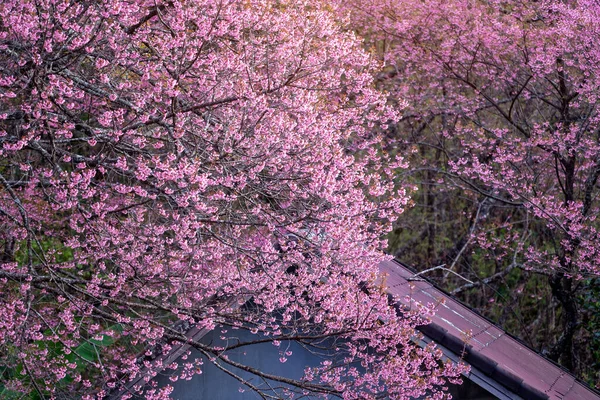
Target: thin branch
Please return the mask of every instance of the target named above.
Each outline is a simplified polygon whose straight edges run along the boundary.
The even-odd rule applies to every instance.
[[[449,269],[445,267],[446,265],[447,264],[443,264],[438,266],[427,269],[423,271],[421,271],[408,278],[407,277],[407,281],[425,281],[425,279],[423,278],[419,278],[420,275],[423,274],[437,270],[443,270],[451,273],[459,277],[467,282],[471,284],[473,284],[473,282],[461,275],[456,272]]]

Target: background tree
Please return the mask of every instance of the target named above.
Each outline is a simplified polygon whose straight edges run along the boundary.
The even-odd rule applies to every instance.
[[[468,283],[441,269],[437,277],[444,286],[503,323],[508,328],[568,368],[598,383],[597,280],[600,270],[598,178],[600,174],[600,118],[598,113],[600,50],[600,7],[596,1],[533,1],[427,0],[423,1],[396,1],[352,2],[348,5],[356,27],[370,38],[388,65],[379,75],[380,85],[390,91],[392,99],[405,99],[409,105],[400,124],[388,131],[390,152],[411,153],[409,171],[399,172],[399,182],[416,184],[419,189],[413,196],[416,206],[399,220],[390,248],[404,260],[425,267],[442,264],[472,281]]]
[[[426,393],[441,399],[442,377],[455,377],[462,369],[440,363],[441,354],[431,348],[419,349],[412,343],[413,326],[425,322],[420,314],[397,315],[377,285],[377,266],[384,243],[381,238],[407,201],[404,192],[395,190],[376,160],[375,139],[365,127],[393,116],[373,87],[370,73],[375,65],[352,34],[342,32],[333,17],[332,7],[300,1],[124,1],[7,0],[0,4],[0,237],[3,250],[0,267],[0,393],[4,396],[99,398],[138,376],[142,368],[153,365],[152,348],[167,352],[176,342],[187,342],[220,367],[232,365],[217,346],[196,342],[183,335],[188,329],[245,328],[271,341],[298,340],[309,346],[325,337],[337,338],[338,357],[306,373],[305,379],[288,382],[299,394],[316,393],[363,399],[387,391],[392,398],[405,398]],[[185,376],[202,371],[198,359],[185,364]],[[169,388],[147,389],[147,398],[164,398]],[[258,378],[280,380],[251,368]],[[242,309],[238,306],[251,299],[257,307]]]

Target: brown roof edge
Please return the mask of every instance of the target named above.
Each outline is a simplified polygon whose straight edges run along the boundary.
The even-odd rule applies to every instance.
[[[461,359],[495,382],[500,384],[514,394],[526,400],[600,400],[600,394],[572,375],[567,370],[530,348],[520,340],[509,334],[428,280],[419,277],[418,281],[413,281],[416,271],[409,266],[397,260],[380,263],[380,270],[387,275],[387,291],[390,298],[396,299],[399,310],[412,307],[414,302],[423,304],[432,303],[438,304],[436,314],[431,318],[431,323],[417,328],[425,336],[440,345],[442,349],[453,353],[453,359]]]
[[[475,350],[472,345],[467,344],[462,340],[452,335],[448,334],[447,330],[435,324],[431,324],[417,327],[417,329],[426,336],[442,346],[446,349],[454,353],[471,366],[476,368],[480,371],[516,394],[527,400],[545,400],[550,399],[548,395],[540,390],[529,385],[521,378],[501,367],[493,359],[483,356]]]

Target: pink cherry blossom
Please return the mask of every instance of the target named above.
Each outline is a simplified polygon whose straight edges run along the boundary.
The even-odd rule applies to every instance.
[[[190,344],[204,355],[204,362],[233,365],[223,348],[186,338],[189,329],[246,329],[275,341],[331,337],[337,339],[338,355],[327,365],[306,372],[306,379],[293,382],[300,391],[368,399],[385,390],[394,398],[404,399],[429,393],[436,399],[442,397],[444,377],[458,377],[464,367],[443,363],[433,347],[419,348],[413,343],[414,327],[427,321],[417,313],[398,314],[377,284],[377,266],[385,244],[381,238],[404,207],[407,198],[380,169],[381,157],[376,150],[378,137],[368,127],[398,117],[372,82],[377,64],[354,34],[346,30],[333,5],[304,1],[145,1],[6,0],[0,6],[0,132],[0,243],[5,249],[0,259],[0,366],[5,368],[1,379],[17,392],[53,398],[68,392],[87,399],[101,398],[140,376],[144,369],[181,369],[180,379],[202,373],[202,362],[163,365],[159,356],[179,342]],[[133,389],[149,399],[167,398],[172,388],[135,385]],[[351,364],[365,367],[360,373]],[[241,307],[250,300],[254,307]]]

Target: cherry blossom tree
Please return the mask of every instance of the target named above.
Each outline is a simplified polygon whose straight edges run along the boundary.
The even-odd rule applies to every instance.
[[[348,3],[355,25],[370,38],[387,64],[379,75],[381,84],[396,98],[409,102],[402,123],[389,132],[391,150],[412,154],[410,172],[424,191],[422,202],[426,222],[423,236],[433,241],[431,232],[443,219],[453,226],[439,234],[442,238],[455,237],[458,244],[437,261],[475,281],[466,285],[463,281],[452,286],[456,293],[483,286],[505,277],[515,269],[524,271],[520,276],[544,275],[559,306],[563,327],[547,349],[549,357],[577,370],[577,360],[574,356],[574,336],[583,321],[577,302],[578,295],[600,274],[599,192],[600,160],[600,116],[597,109],[600,80],[600,6],[598,2],[583,0],[571,1],[453,0],[395,1],[380,0],[366,3],[356,1]],[[454,208],[445,219],[439,213],[453,200]],[[436,198],[445,200],[438,209],[434,208]],[[454,229],[460,225],[461,239]],[[482,265],[493,266],[483,271]]]
[[[182,378],[203,371],[199,360],[161,367],[153,352],[167,353],[177,343],[189,344],[219,368],[242,367],[259,377],[288,384],[290,396],[310,393],[362,399],[385,393],[396,399],[426,395],[442,399],[444,377],[456,378],[463,369],[441,362],[441,353],[432,347],[418,348],[413,343],[414,330],[430,310],[397,313],[378,283],[377,268],[385,244],[381,238],[406,204],[406,194],[391,185],[389,165],[381,167],[371,126],[396,117],[374,87],[371,73],[376,65],[353,34],[341,29],[332,5],[301,1],[115,0],[92,1],[10,0],[0,3],[0,227],[0,390],[2,395],[41,398],[100,398],[127,385],[149,367],[183,368]],[[265,341],[297,340],[307,346],[328,337],[335,339],[337,355],[320,367],[306,370],[302,381],[271,376],[249,366],[236,365],[222,354],[226,349],[189,338],[188,330],[233,329],[251,330]],[[133,387],[148,398],[167,398],[170,388]],[[244,380],[244,388],[260,390]]]

